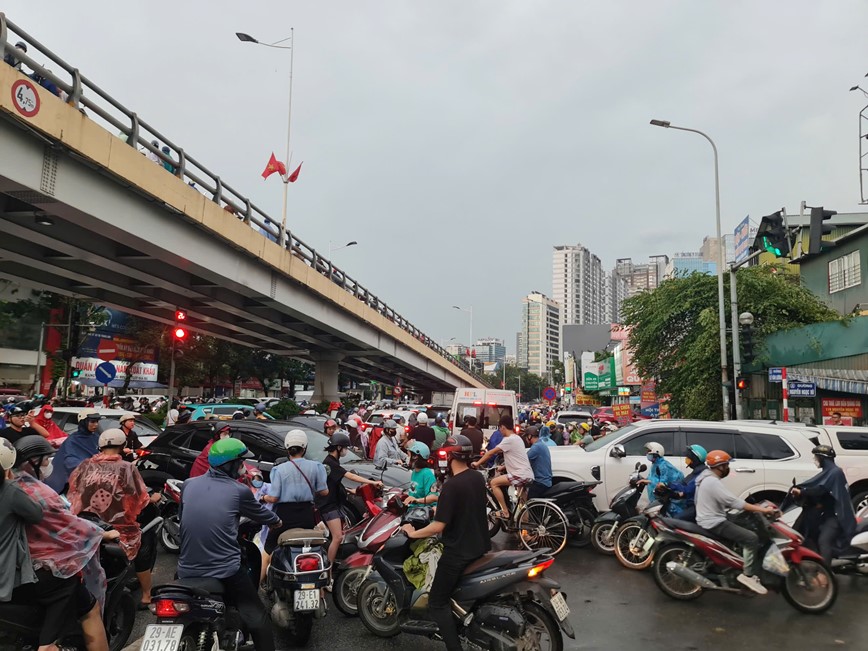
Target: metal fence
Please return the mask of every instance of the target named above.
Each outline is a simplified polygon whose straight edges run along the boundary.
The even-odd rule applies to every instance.
[[[248,225],[254,225],[277,246],[284,246],[300,259],[456,366],[483,382],[484,378],[464,360],[453,357],[442,347],[362,285],[287,229],[283,230],[279,224],[249,199],[208,169],[177,144],[126,107],[19,27],[0,12],[0,53],[12,55],[17,61],[33,71],[32,78],[38,82],[49,80],[63,93],[62,97],[71,105],[108,130],[113,130],[131,146],[146,154],[153,154],[173,169],[165,171],[187,182]],[[14,47],[19,40],[27,45],[27,53]],[[171,150],[166,155],[154,141],[161,142]],[[49,60],[51,64],[37,62],[37,58]]]

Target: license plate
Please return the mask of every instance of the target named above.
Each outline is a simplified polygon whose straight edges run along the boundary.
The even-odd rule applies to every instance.
[[[551,597],[551,603],[559,620],[562,621],[566,619],[570,613],[570,610],[565,599],[561,593],[557,593]]]
[[[318,608],[320,599],[320,592],[317,588],[312,590],[298,590],[294,591],[294,611],[313,611]]]
[[[655,538],[653,536],[646,534],[646,539],[643,545],[643,549],[645,552],[649,552],[653,546],[655,542]]]
[[[174,625],[152,624],[146,627],[141,648],[141,651],[175,651],[179,648],[184,628],[184,625]]]

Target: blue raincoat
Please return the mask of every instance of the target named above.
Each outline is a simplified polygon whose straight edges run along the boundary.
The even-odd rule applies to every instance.
[[[684,482],[684,477],[682,473],[670,463],[662,457],[658,457],[652,464],[647,477],[650,482],[647,487],[647,493],[650,500],[655,500],[654,491],[658,483],[663,483],[670,487],[675,484],[680,484]],[[684,500],[674,500],[670,502],[668,511],[671,516],[675,516],[685,508]]]
[[[539,440],[545,444],[546,446],[553,447],[557,446],[557,443],[551,439],[551,432],[549,427],[545,425],[540,427],[539,436]]]
[[[98,444],[99,436],[98,432],[91,433],[87,431],[87,420],[79,422],[79,428],[68,437],[61,445],[53,461],[53,472],[44,482],[58,493],[62,493],[71,473],[84,461],[92,457],[98,453]]]

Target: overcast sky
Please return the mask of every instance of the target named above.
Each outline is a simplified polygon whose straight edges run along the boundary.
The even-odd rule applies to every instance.
[[[651,117],[707,131],[719,145],[724,232],[730,232],[747,213],[756,219],[783,206],[796,213],[801,200],[845,212],[859,210],[857,117],[866,99],[847,90],[868,72],[868,4],[862,0],[583,2],[578,0],[232,1],[109,1],[5,0],[3,10],[14,21],[279,219],[281,208],[281,182],[259,177],[273,149],[281,157],[285,147],[289,53],[238,42],[233,32],[245,31],[268,43],[287,37],[294,26],[296,39],[292,132],[293,163],[305,162],[299,181],[290,187],[289,227],[304,240],[323,251],[355,239],[360,245],[333,253],[335,261],[434,338],[468,340],[468,316],[450,306],[474,306],[473,336],[501,336],[513,352],[522,296],[535,289],[551,295],[551,246],[579,242],[598,255],[608,271],[617,258],[698,250],[703,237],[715,232],[711,147],[697,135],[648,126]]]

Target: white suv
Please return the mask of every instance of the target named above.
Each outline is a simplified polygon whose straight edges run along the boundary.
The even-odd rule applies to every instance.
[[[645,462],[645,443],[656,442],[663,446],[668,460],[687,475],[684,453],[689,445],[698,444],[708,450],[724,450],[733,457],[730,476],[724,481],[733,493],[743,498],[750,496],[780,501],[795,478],[798,483],[818,473],[811,454],[813,443],[805,436],[777,427],[740,423],[676,420],[655,420],[637,422],[598,439],[586,448],[571,446],[550,448],[554,480],[602,481],[595,491],[597,509],[606,510],[613,495],[625,485],[637,462]]]

